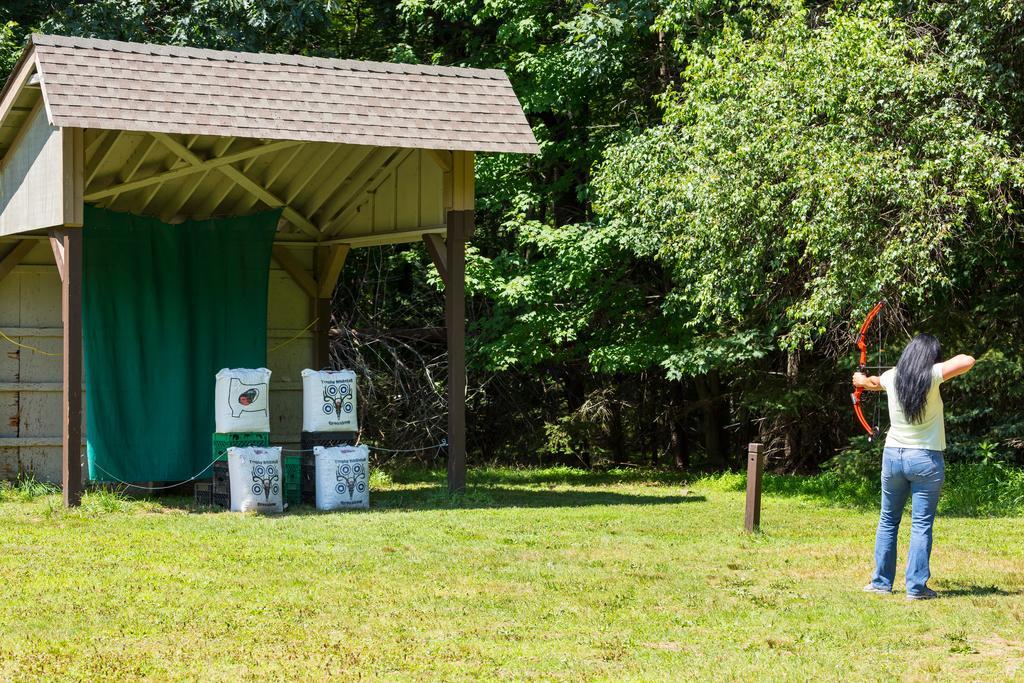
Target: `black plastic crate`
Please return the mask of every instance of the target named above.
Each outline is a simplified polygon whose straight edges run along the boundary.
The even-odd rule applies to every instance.
[[[212,478],[211,483],[212,489],[215,494],[230,494],[230,488],[229,469],[227,460],[216,460],[212,466]]]
[[[226,492],[216,492],[212,484],[206,483],[196,483],[194,487],[194,499],[196,507],[217,507],[225,509],[230,509],[230,494]]]
[[[357,432],[302,432],[300,437],[301,447],[302,451],[311,451],[315,446],[330,447],[348,445],[354,445],[357,438]]]

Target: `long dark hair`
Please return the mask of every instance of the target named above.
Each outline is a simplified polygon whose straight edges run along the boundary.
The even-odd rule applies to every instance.
[[[930,334],[919,334],[910,341],[902,353],[896,366],[895,390],[897,398],[907,421],[911,423],[919,423],[923,420],[929,391],[933,381],[933,365],[941,361],[941,348],[939,340]]]

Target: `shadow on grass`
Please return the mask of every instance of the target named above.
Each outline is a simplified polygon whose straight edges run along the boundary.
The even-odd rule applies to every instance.
[[[467,472],[467,481],[470,486],[518,486],[557,485],[592,487],[622,484],[683,484],[688,476],[678,471],[624,467],[589,470],[564,466],[542,468],[488,467],[470,467]],[[446,471],[417,468],[401,468],[389,471],[390,477],[395,483],[408,484],[426,484],[443,485],[446,479]]]
[[[371,481],[371,510],[408,510],[527,508],[565,508],[595,506],[651,505],[670,505],[705,501],[706,497],[691,494],[684,487],[668,494],[666,487],[681,484],[683,478],[678,472],[632,469],[589,471],[566,467],[531,469],[486,467],[469,469],[467,491],[449,495],[446,486],[446,471],[404,468],[380,472],[381,482]],[[158,500],[163,507],[186,510],[196,514],[218,512],[219,508],[197,507],[191,499],[172,494],[143,500]],[[306,515],[323,514],[311,505],[303,504],[287,510],[288,515]],[[641,491],[616,491],[606,488],[616,484],[631,484],[641,487]],[[649,495],[642,487],[650,484]]]
[[[442,488],[425,486],[411,489],[375,491],[371,495],[371,513],[375,510],[426,511],[445,509],[557,508],[568,508],[594,506],[651,505],[671,505],[702,502],[706,500],[703,496],[685,495],[640,495],[602,491],[581,491],[577,490],[545,491],[507,488],[503,487],[470,487],[465,493],[449,494]],[[288,514],[302,515],[333,514],[317,510],[313,506],[303,505],[288,511]]]
[[[939,590],[940,597],[970,597],[993,596],[1009,596],[1018,595],[1023,592],[1019,590],[1008,590],[992,585],[968,585]]]
[[[383,491],[377,494],[374,500],[375,507],[397,509],[426,509],[442,507],[461,508],[554,508],[598,506],[643,505],[671,505],[685,503],[704,502],[704,496],[682,495],[641,495],[608,491],[560,490],[536,490],[490,486],[471,486],[466,492],[450,495],[444,489],[430,488],[411,490]]]

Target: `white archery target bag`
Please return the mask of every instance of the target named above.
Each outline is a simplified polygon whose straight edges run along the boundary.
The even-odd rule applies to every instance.
[[[215,412],[216,432],[221,433],[244,432],[270,432],[269,409],[269,387],[271,371],[265,368],[251,369],[225,369],[219,371],[216,376],[215,397]]]
[[[281,447],[229,447],[227,451],[230,488],[231,510],[245,512],[252,511],[268,513],[283,513],[283,476]]]
[[[368,447],[363,446],[314,447],[314,456],[316,484],[316,507],[321,510],[356,509],[365,509],[369,507],[369,482]]]
[[[316,371],[307,368],[302,371],[303,395],[303,432],[351,432],[358,431],[356,393],[356,375],[352,370],[329,371]]]

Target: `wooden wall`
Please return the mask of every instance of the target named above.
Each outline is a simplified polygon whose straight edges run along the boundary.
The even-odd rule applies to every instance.
[[[19,347],[0,337],[0,478],[12,479],[23,473],[31,473],[38,479],[59,483],[61,479],[61,428],[62,360],[61,283],[48,240],[37,240],[36,246],[0,283],[0,330],[17,341],[55,355],[49,356]],[[0,249],[9,251],[16,243],[4,242]]]
[[[304,330],[314,320],[313,305],[310,299],[289,274],[282,270],[276,260],[272,260],[269,281],[268,314],[268,367],[272,370],[270,400],[271,428],[272,444],[290,448],[298,448],[302,422],[302,389],[300,373],[304,368],[314,368],[314,329]],[[307,268],[312,276],[313,249],[292,250],[297,259]]]

